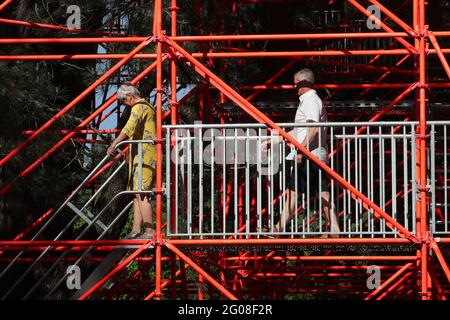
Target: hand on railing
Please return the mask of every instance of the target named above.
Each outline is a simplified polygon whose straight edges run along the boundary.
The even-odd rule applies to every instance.
[[[123,157],[128,164],[128,152],[124,153],[122,150],[118,149],[117,150],[117,145],[113,143],[108,147],[107,152],[107,153],[110,157],[114,157],[118,154],[119,154]]]
[[[268,139],[262,142],[261,143],[261,151],[266,152],[269,148],[270,145],[271,147],[271,140],[269,137]]]
[[[107,150],[107,154],[112,157],[113,157],[117,155],[117,149],[116,151],[115,146],[113,142],[108,148]]]

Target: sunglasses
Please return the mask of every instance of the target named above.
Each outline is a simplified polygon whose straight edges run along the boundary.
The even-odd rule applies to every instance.
[[[312,82],[305,80],[301,80],[301,81],[294,83],[294,88],[299,89],[305,87],[312,88],[313,84]]]

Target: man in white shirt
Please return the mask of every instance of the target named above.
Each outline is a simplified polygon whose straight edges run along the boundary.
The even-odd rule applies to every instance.
[[[274,232],[280,232],[285,231],[286,225],[289,220],[295,213],[295,206],[297,199],[297,193],[301,192],[306,194],[306,201],[311,200],[320,192],[322,199],[322,209],[326,216],[330,225],[331,237],[338,237],[339,227],[338,220],[334,211],[330,216],[330,193],[328,190],[328,184],[325,172],[319,173],[320,169],[314,162],[310,161],[308,166],[301,153],[296,153],[295,148],[286,158],[287,161],[297,162],[297,180],[295,176],[295,166],[292,166],[290,182],[286,191],[287,203],[278,223],[274,227]],[[294,83],[298,93],[300,102],[295,117],[295,123],[327,122],[327,115],[321,99],[313,88],[315,80],[313,72],[309,69],[304,68],[294,75]],[[290,131],[289,134],[302,144],[306,148],[322,161],[327,163],[328,159],[327,142],[327,127],[299,127]],[[266,150],[270,144],[270,140],[262,143],[262,149]],[[274,142],[282,142],[282,136],[278,136]],[[307,182],[309,177],[309,185]]]

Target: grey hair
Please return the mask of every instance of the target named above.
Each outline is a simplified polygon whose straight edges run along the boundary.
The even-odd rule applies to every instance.
[[[315,83],[315,79],[314,74],[310,69],[306,68],[302,69],[295,74],[295,76],[297,76],[299,81],[307,81],[312,83],[313,84]]]
[[[140,97],[140,93],[138,89],[130,83],[124,83],[120,85],[117,91],[117,98],[120,99],[125,99],[128,94],[132,95],[133,96]]]

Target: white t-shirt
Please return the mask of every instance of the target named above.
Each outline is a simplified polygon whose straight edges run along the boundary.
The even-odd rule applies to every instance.
[[[295,123],[305,123],[313,121],[314,122],[327,122],[327,116],[326,111],[319,96],[317,94],[315,90],[310,90],[299,97],[300,102],[295,115]],[[320,146],[319,143],[319,132],[316,136],[309,144],[308,149],[323,162],[327,162],[328,157],[327,144],[327,127],[320,127]],[[298,127],[295,132],[297,141],[301,143],[304,141],[308,133],[309,127]],[[295,148],[293,145],[292,150],[286,159],[293,159],[295,154]]]

